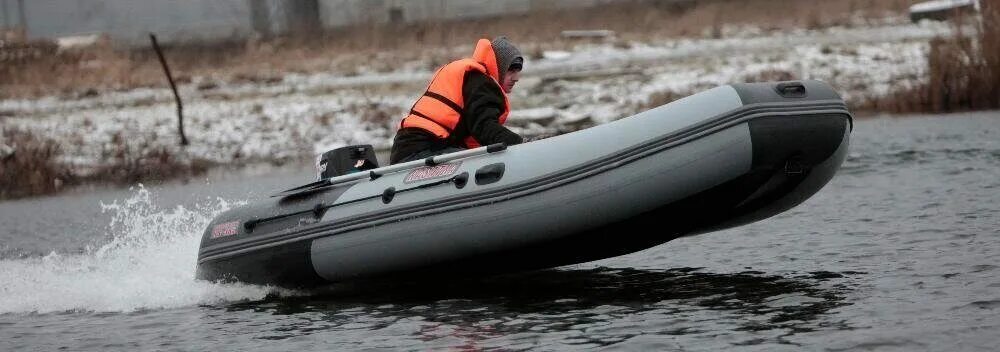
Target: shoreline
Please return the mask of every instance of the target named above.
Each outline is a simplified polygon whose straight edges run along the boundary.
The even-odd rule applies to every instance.
[[[40,192],[12,197],[0,197],[0,202],[19,201],[52,197],[127,189],[141,184],[148,188],[177,183],[203,182],[223,182],[228,179],[236,178],[264,173],[274,173],[294,169],[311,175],[316,172],[313,168],[314,160],[308,158],[279,162],[263,161],[235,164],[217,164],[206,167],[197,172],[180,174],[169,177],[161,177],[150,179],[144,179],[134,182],[121,182],[93,177],[89,177],[70,183],[64,183],[50,191]],[[923,118],[942,115],[938,113],[909,113],[899,114],[877,113],[861,115],[856,114],[854,118],[861,120],[898,119]],[[1000,115],[1000,110],[976,110],[947,113],[943,115],[983,115],[992,114]],[[377,150],[378,158],[380,165],[384,166],[388,156],[388,150]]]
[[[371,144],[378,150],[389,149],[394,129],[431,74],[431,65],[423,59],[399,62],[392,71],[370,69],[399,59],[388,53],[351,73],[333,71],[269,73],[268,79],[246,77],[229,81],[210,76],[190,76],[178,86],[185,103],[185,133],[192,144],[183,148],[177,146],[175,109],[172,95],[166,87],[111,90],[91,89],[36,98],[0,100],[0,121],[4,125],[0,141],[0,157],[7,171],[0,170],[0,179],[11,185],[28,185],[35,190],[23,192],[0,191],[0,199],[52,193],[72,184],[129,184],[151,180],[197,177],[210,169],[265,163],[307,162],[324,151],[349,144]],[[938,112],[994,109],[999,107],[952,104],[943,109],[916,100],[934,98],[926,88],[943,63],[939,57],[949,38],[971,35],[955,33],[955,25],[935,22],[908,23],[898,18],[886,18],[864,27],[859,25],[767,30],[750,26],[721,26],[719,35],[644,41],[607,40],[552,44],[526,43],[526,70],[511,98],[513,109],[507,126],[528,138],[561,134],[622,118],[719,85],[741,82],[820,79],[837,88],[857,117],[889,113]],[[21,155],[16,168],[9,166],[17,148]]]

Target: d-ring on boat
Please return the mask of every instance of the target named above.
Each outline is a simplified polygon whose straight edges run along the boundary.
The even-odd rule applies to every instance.
[[[846,157],[853,121],[843,101],[826,83],[815,81],[727,84],[623,119],[571,133],[514,146],[492,145],[411,162],[341,174],[352,167],[376,164],[369,146],[353,146],[328,154],[326,178],[223,213],[210,223],[201,240],[196,277],[205,280],[227,280],[298,287],[349,281],[419,275],[480,275],[568,265],[627,254],[682,237],[734,227],[770,217],[803,202],[829,182]]]

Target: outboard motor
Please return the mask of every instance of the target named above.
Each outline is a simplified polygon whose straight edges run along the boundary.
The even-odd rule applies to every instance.
[[[322,154],[318,166],[318,179],[323,179],[376,168],[378,167],[378,162],[373,147],[367,144],[365,145],[357,145],[347,146],[328,151]]]

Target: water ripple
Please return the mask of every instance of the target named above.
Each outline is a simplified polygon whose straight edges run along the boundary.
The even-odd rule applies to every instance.
[[[457,334],[452,329],[459,329],[464,339],[487,339],[491,337],[524,334],[571,332],[562,342],[570,345],[606,346],[634,338],[637,324],[647,333],[670,335],[697,334],[725,326],[741,331],[773,332],[775,337],[826,329],[847,329],[846,324],[828,321],[822,317],[832,309],[850,304],[844,298],[845,288],[828,288],[822,282],[858,274],[820,271],[791,277],[780,276],[751,271],[731,274],[706,273],[694,268],[659,270],[595,268],[597,269],[555,270],[469,281],[427,283],[401,288],[368,287],[318,293],[309,297],[286,298],[276,297],[261,302],[239,303],[222,307],[228,311],[255,311],[280,316],[307,316],[325,320],[322,326],[313,322],[285,325],[281,330],[260,338],[278,340],[331,329],[349,329],[372,330],[375,326],[362,324],[351,328],[346,324],[358,324],[356,314],[344,315],[347,310],[368,318],[368,323],[381,322],[378,329],[390,328],[402,319],[408,322],[419,321],[424,327],[411,333],[418,339],[437,339],[439,335]],[[629,321],[628,316],[654,316],[654,321],[666,319],[670,324]],[[707,320],[677,320],[685,314],[713,316]],[[603,334],[592,334],[599,329]]]

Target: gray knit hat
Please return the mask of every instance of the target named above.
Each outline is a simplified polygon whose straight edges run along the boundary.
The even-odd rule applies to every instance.
[[[491,41],[492,47],[495,53],[498,66],[499,76],[500,81],[502,81],[506,72],[511,68],[520,69],[523,64],[523,58],[518,48],[513,45],[505,36],[500,36],[495,38]]]

